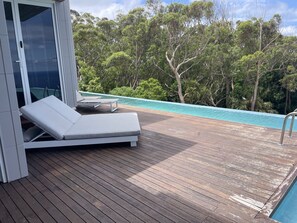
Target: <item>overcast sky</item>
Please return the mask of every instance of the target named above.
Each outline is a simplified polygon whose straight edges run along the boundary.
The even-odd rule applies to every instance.
[[[283,20],[282,27],[282,33],[286,35],[297,35],[297,0],[215,0],[224,2],[228,7],[229,12],[230,16],[236,20],[240,19],[241,20],[247,19],[253,17],[258,17],[260,16],[266,19],[270,19],[274,14],[280,14]],[[114,19],[119,12],[126,13],[132,9],[140,6],[144,6],[145,0],[76,0],[70,0],[70,7],[75,10],[79,12],[88,12],[98,17],[106,17],[110,19]],[[175,2],[187,4],[195,0],[164,0],[164,3],[167,4]]]

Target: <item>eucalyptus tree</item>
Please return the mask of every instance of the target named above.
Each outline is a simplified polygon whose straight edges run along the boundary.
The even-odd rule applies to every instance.
[[[284,37],[282,41],[281,47],[282,53],[286,55],[284,56],[287,58],[286,62],[284,66],[284,75],[280,81],[281,85],[285,90],[285,99],[284,114],[293,110],[296,109],[297,102],[293,103],[292,102],[291,97],[291,95],[295,93],[297,90],[297,68],[296,70],[297,64],[297,37]],[[292,108],[292,103],[294,105],[294,108]]]
[[[284,113],[287,113],[291,106],[291,99],[290,94],[297,91],[297,75],[296,68],[292,66],[288,66],[287,69],[287,75],[284,76],[280,81],[282,87],[286,89],[285,105],[284,109]]]
[[[281,19],[279,15],[275,15],[273,18],[268,21],[265,21],[261,18],[254,18],[250,20],[242,22],[238,22],[237,27],[236,33],[237,43],[242,55],[240,59],[237,64],[239,69],[244,75],[246,79],[246,83],[252,84],[252,90],[250,95],[246,95],[250,97],[250,110],[254,111],[256,108],[259,86],[261,78],[266,74],[275,70],[279,69],[282,64],[283,57],[276,50],[278,43],[282,37],[279,30],[279,26],[281,22]]]
[[[101,50],[104,45],[105,37],[101,31],[96,25],[98,18],[95,17],[88,13],[85,13],[81,15],[76,15],[72,22],[73,26],[73,35],[76,53],[76,57],[78,61],[83,61],[88,64],[95,67],[97,63],[101,56]]]
[[[161,0],[147,0],[146,8],[136,8],[125,14],[119,14],[115,20],[95,17],[87,13],[81,14],[75,11],[71,10],[76,57],[79,77],[79,86],[84,90],[100,92],[101,91],[133,96],[175,101],[198,104],[275,112],[289,111],[295,105],[294,98],[297,100],[296,85],[296,71],[292,68],[297,68],[297,37],[283,37],[279,30],[281,19],[277,14],[267,21],[260,18],[255,18],[245,21],[239,21],[235,26],[225,12],[219,15],[212,2],[202,1],[195,1],[188,5],[174,3],[167,5],[163,5]]]
[[[102,89],[101,86],[97,88],[93,86],[97,84],[99,85],[105,76],[105,72],[102,63],[110,53],[110,46],[112,45],[113,39],[111,39],[111,31],[108,30],[107,25],[108,21],[105,19],[100,19],[91,15],[92,14],[86,13],[80,14],[72,10],[72,18],[73,34],[77,68],[79,81],[81,82],[79,86],[86,90],[88,84],[93,85],[92,89],[95,89],[97,92]],[[109,25],[110,29],[114,29],[112,20]],[[89,84],[88,81],[92,81]]]
[[[118,33],[120,37],[116,50],[124,52],[130,57],[129,72],[129,81],[128,85],[133,88],[136,88],[144,72],[146,72],[145,66],[146,62],[145,56],[148,46],[149,42],[148,23],[148,15],[144,8],[135,8],[126,15],[119,15],[117,19],[119,28],[119,32]],[[125,71],[128,72],[128,70]]]
[[[195,64],[197,57],[202,54],[208,42],[209,37],[205,35],[205,30],[213,15],[212,5],[214,5],[210,2],[195,1],[189,5],[186,5],[174,3],[167,6],[163,11],[158,13],[152,20],[159,23],[158,24],[160,28],[162,44],[165,50],[164,56],[171,71],[171,75],[177,83],[177,90],[180,102],[183,103],[185,102],[183,87],[182,85],[184,76],[186,76]]]
[[[118,51],[120,52],[115,52],[113,53],[108,57],[106,59],[102,64],[103,64],[103,68],[106,74],[104,78],[102,78],[102,88],[103,86],[105,92],[108,92],[114,88],[124,86],[129,86],[132,81],[131,79],[131,75],[130,75],[132,72],[130,68],[131,63],[132,59],[128,54],[122,51]]]
[[[226,20],[216,20],[207,28],[208,36],[210,36],[209,42],[202,57],[200,58],[199,63],[203,65],[200,72],[204,73],[203,83],[208,91],[208,105],[214,106],[218,106],[229,107],[230,105],[229,99],[232,91],[233,80],[232,63],[237,59],[237,55],[234,51],[234,28],[230,22]]]

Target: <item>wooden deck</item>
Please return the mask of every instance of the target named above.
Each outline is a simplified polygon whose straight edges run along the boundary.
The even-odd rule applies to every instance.
[[[142,134],[137,148],[130,148],[128,144],[87,146],[68,149],[46,149],[27,152],[28,163],[30,175],[26,178],[7,184],[0,184],[0,222],[64,222],[168,222],[273,222],[260,213],[266,203],[266,210],[272,207],[271,198],[275,195],[290,173],[294,170],[297,157],[296,135],[291,139],[285,139],[286,146],[278,146],[280,131],[259,127],[176,114],[133,108],[138,112],[142,127]],[[132,108],[120,106],[120,111],[127,111]]]

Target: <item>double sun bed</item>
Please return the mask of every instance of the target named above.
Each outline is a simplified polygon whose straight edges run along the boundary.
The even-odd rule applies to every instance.
[[[130,142],[131,147],[136,146],[137,141],[141,131],[137,113],[96,114],[92,115],[82,115],[77,112],[61,101],[54,96],[50,96],[25,106],[20,109],[22,116],[37,126],[38,128],[34,127],[28,130],[24,134],[25,141],[24,145],[26,149],[49,147],[58,147],[80,145],[127,142]],[[45,133],[49,134],[55,140],[40,140],[40,137]]]

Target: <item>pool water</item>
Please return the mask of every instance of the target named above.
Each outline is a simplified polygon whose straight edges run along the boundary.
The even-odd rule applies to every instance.
[[[272,214],[271,217],[271,218],[283,223],[296,223],[297,221],[297,180],[295,180],[295,181],[286,195],[279,205]]]
[[[282,128],[283,121],[285,116],[284,115],[264,113],[262,112],[255,112],[247,111],[232,109],[221,108],[206,106],[187,104],[169,102],[136,98],[127,97],[110,95],[104,94],[99,94],[87,92],[83,92],[83,95],[95,95],[100,96],[103,98],[118,98],[120,104],[125,104],[127,105],[164,111],[190,115],[208,118],[229,121],[234,122],[254,125],[271,128],[280,129]],[[290,118],[287,123],[287,128],[289,128]],[[297,126],[295,124],[294,128],[295,132],[297,130]]]

